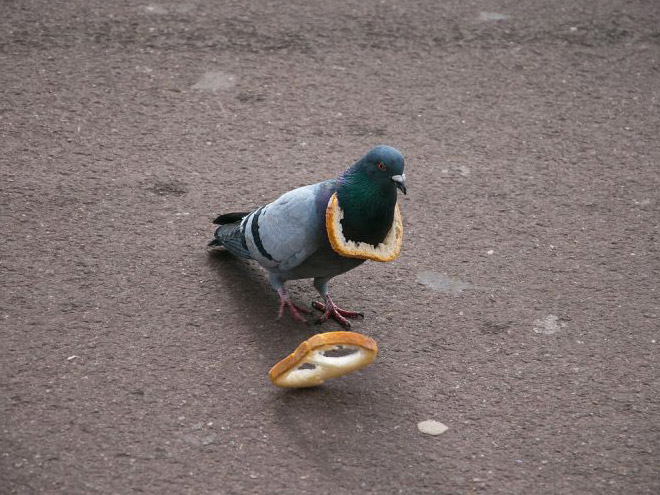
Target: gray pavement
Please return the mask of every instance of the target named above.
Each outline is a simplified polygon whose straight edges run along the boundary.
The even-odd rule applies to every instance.
[[[49,2],[5,1],[0,6],[0,226],[0,492],[10,494],[161,494],[329,493],[660,494],[659,260],[660,159],[660,4],[653,1],[504,2],[360,1]],[[215,214],[257,206],[294,187],[335,176],[370,147],[383,142],[398,147],[406,156],[409,193],[401,202],[405,229],[403,255],[391,264],[368,263],[331,283],[336,302],[367,314],[353,329],[375,338],[381,351],[375,365],[312,390],[286,391],[270,385],[267,370],[312,334],[339,328],[275,320],[277,300],[260,268],[228,256],[209,256],[205,251]],[[291,284],[295,300],[308,305],[317,295],[309,282]],[[449,430],[435,437],[419,430],[418,422],[441,421]]]

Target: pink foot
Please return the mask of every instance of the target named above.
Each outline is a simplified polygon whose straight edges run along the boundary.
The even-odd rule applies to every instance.
[[[316,321],[317,324],[321,324],[331,318],[335,319],[338,323],[347,328],[351,328],[351,325],[347,318],[364,318],[364,313],[345,310],[335,305],[328,295],[326,297],[326,303],[315,301],[312,304],[315,309],[325,312]]]
[[[310,312],[308,310],[295,304],[289,297],[285,289],[281,288],[277,291],[280,298],[278,314],[277,318],[278,320],[282,317],[285,307],[287,307],[293,319],[300,322],[305,322],[305,320],[300,313],[308,314]]]

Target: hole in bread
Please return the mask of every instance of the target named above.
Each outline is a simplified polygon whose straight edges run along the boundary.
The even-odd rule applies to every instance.
[[[347,367],[351,367],[362,361],[365,355],[365,351],[361,348],[356,346],[342,346],[334,345],[326,348],[316,350],[308,359],[308,361],[324,368],[328,368],[339,369]]]
[[[346,239],[343,232],[343,223],[344,213],[338,202],[337,193],[333,193],[326,208],[326,229],[330,243],[334,251],[343,256],[380,261],[391,261],[397,258],[401,249],[403,238],[403,228],[400,210],[397,203],[395,207],[393,223],[385,239],[375,246],[365,242],[358,242]]]
[[[339,345],[332,348],[328,349],[323,352],[323,355],[327,357],[341,357],[356,353],[359,350],[355,347],[350,347]]]
[[[300,370],[315,369],[317,365],[310,363],[305,362],[307,363],[303,363],[296,369]]]

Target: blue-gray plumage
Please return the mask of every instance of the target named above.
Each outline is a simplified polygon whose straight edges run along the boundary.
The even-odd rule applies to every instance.
[[[314,278],[314,286],[324,299],[325,303],[314,302],[314,307],[324,312],[318,321],[322,322],[331,317],[350,328],[347,318],[363,316],[359,313],[341,309],[334,304],[328,293],[328,280],[360,265],[364,260],[342,256],[333,250],[326,231],[326,207],[334,192],[345,217],[341,220],[343,235],[349,240],[377,245],[384,240],[392,225],[397,197],[397,188],[406,193],[404,158],[398,150],[389,146],[377,146],[345,171],[340,177],[290,191],[272,202],[251,212],[221,214],[213,223],[219,224],[209,248],[224,249],[237,256],[255,260],[268,271],[270,284],[280,297],[279,318],[286,306],[296,320],[303,320],[300,312],[308,312],[290,299],[284,287],[287,280]]]

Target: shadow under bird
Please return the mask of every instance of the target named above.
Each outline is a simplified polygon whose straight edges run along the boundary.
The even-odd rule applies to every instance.
[[[333,318],[346,327],[351,327],[347,318],[362,317],[362,313],[342,309],[335,304],[329,295],[328,282],[334,277],[357,267],[367,259],[390,261],[398,255],[402,240],[402,226],[397,204],[397,189],[406,194],[404,158],[398,150],[389,146],[376,146],[337,178],[298,188],[284,194],[272,202],[253,211],[221,214],[213,222],[219,225],[209,246],[210,250],[226,250],[236,256],[257,261],[269,274],[270,285],[279,295],[278,319],[287,307],[294,320],[305,321],[301,314],[309,312],[291,300],[284,286],[286,281],[311,278],[316,289],[323,298],[323,302],[314,302],[313,307],[323,312],[317,323]]]

